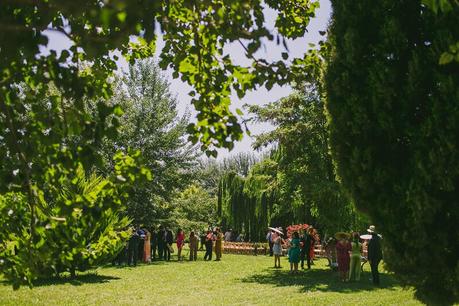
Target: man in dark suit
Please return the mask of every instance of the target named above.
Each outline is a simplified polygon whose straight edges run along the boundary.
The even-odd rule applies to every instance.
[[[212,252],[214,237],[213,239],[213,234],[211,230],[208,230],[207,233],[205,240],[205,244],[206,252],[204,258],[205,262],[207,260],[211,261],[212,259]]]
[[[127,260],[128,248],[128,244],[126,243],[120,250],[115,258],[113,259],[112,264],[113,266],[117,265],[120,266]]]
[[[166,228],[165,239],[165,252],[164,259],[168,261],[170,261],[171,256],[170,247],[172,247],[173,241],[173,234],[169,227]]]
[[[166,232],[163,226],[160,226],[160,228],[157,234],[158,250],[158,256],[159,260],[163,260],[165,257],[165,247],[166,249],[165,238]]]
[[[373,237],[369,240],[368,247],[368,259],[370,264],[373,284],[379,286],[380,283],[378,267],[379,263],[382,259],[382,253],[380,240],[381,240],[380,236],[377,233],[373,224],[367,230]]]
[[[312,235],[312,227],[310,227],[304,234],[300,239],[300,243],[304,244],[303,245],[301,249],[300,257],[301,263],[301,268],[304,269],[304,261],[306,257],[307,262],[307,266],[309,270],[311,267],[311,256],[310,249],[314,242],[314,239]]]
[[[140,237],[136,229],[134,229],[128,243],[128,253],[127,264],[130,266],[132,263],[135,267],[136,266],[139,255],[138,256],[139,247]]]
[[[137,230],[137,235],[138,233],[140,240],[139,238],[138,247],[138,260],[141,261],[143,260],[144,247],[145,239],[145,231],[141,228],[139,227]]]

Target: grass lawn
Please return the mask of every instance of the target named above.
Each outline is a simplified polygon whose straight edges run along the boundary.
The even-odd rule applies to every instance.
[[[89,273],[82,273],[75,279],[62,279],[41,281],[33,289],[23,288],[13,292],[11,285],[0,281],[0,305],[175,305],[257,305],[411,305],[421,305],[413,297],[413,291],[401,288],[391,275],[385,273],[381,275],[381,288],[374,288],[369,281],[370,275],[367,264],[360,283],[341,283],[336,272],[329,270],[324,259],[318,260],[310,271],[302,271],[300,275],[289,275],[287,259],[282,259],[283,269],[273,269],[273,258],[265,256],[224,255],[221,262],[206,262],[202,261],[203,253],[198,253],[198,262],[155,262],[149,265],[140,265],[134,268],[103,267]]]

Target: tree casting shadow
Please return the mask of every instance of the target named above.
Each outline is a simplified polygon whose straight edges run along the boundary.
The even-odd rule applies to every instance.
[[[288,270],[276,270],[272,268],[263,270],[264,273],[252,275],[241,279],[242,282],[249,283],[269,284],[280,287],[285,286],[299,286],[301,292],[316,291],[349,293],[359,291],[370,291],[378,288],[391,289],[399,285],[393,277],[385,273],[380,273],[380,286],[376,287],[370,282],[371,273],[367,272],[362,272],[360,281],[356,282],[346,282],[344,283],[339,280],[338,272],[334,272],[330,270],[318,269],[304,270],[295,275],[291,275]]]

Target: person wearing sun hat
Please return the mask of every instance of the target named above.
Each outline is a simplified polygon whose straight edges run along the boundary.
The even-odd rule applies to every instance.
[[[340,276],[341,281],[344,282],[348,280],[348,276],[350,265],[350,256],[349,252],[351,251],[351,246],[348,240],[349,238],[349,234],[344,232],[339,232],[335,234],[335,237],[338,241],[335,246],[337,255],[338,269]]]
[[[382,259],[382,253],[380,239],[380,236],[377,234],[375,225],[370,225],[367,231],[373,237],[369,240],[368,247],[368,259],[370,264],[372,276],[372,280],[374,285],[378,285],[380,284],[378,267],[379,263]]]

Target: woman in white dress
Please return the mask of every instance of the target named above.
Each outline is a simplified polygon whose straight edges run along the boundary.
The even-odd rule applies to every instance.
[[[280,257],[282,254],[282,242],[283,240],[280,234],[279,234],[275,232],[274,231],[272,239],[273,243],[273,253],[275,261],[275,263],[274,267],[277,268],[281,268],[280,263]]]

